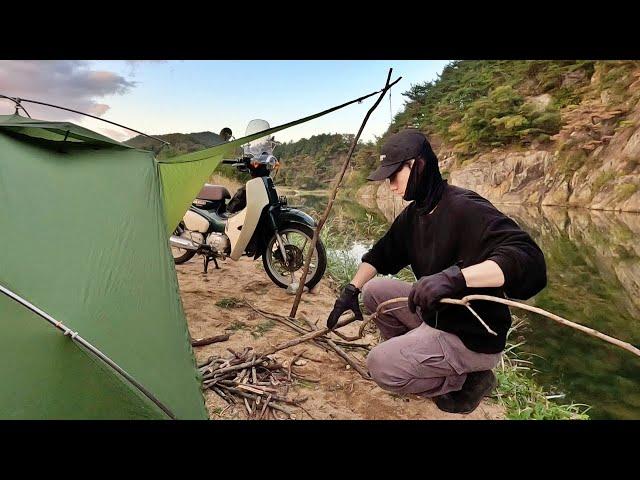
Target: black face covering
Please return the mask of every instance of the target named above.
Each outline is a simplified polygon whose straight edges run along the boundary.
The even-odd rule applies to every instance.
[[[412,168],[408,181],[406,190],[403,198],[407,201],[416,201],[417,210],[419,214],[429,213],[436,206],[440,199],[444,190],[446,183],[442,178],[439,170],[438,161],[436,156],[427,142],[425,142],[420,156],[415,159]]]

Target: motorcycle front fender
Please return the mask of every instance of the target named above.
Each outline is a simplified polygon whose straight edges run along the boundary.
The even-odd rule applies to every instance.
[[[308,226],[315,229],[316,223],[312,217],[304,212],[303,211],[291,208],[281,208],[279,213],[276,218],[276,224],[280,230],[281,226],[287,223],[300,223]]]

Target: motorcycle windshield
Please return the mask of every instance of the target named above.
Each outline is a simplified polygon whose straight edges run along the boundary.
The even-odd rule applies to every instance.
[[[272,135],[268,135],[254,140],[242,146],[245,154],[250,154],[256,156],[258,156],[265,152],[269,154],[273,153],[274,144]],[[255,119],[250,121],[245,132],[245,136],[253,135],[255,133],[269,129],[270,125],[267,121],[260,119]]]

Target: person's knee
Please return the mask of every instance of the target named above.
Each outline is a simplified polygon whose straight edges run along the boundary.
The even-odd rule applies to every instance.
[[[383,389],[397,393],[401,393],[406,386],[410,379],[400,373],[396,366],[393,363],[384,353],[383,349],[378,347],[374,347],[367,356],[367,366],[372,379]]]
[[[375,312],[379,303],[378,299],[379,297],[377,293],[380,287],[381,279],[375,278],[369,281],[363,286],[362,291],[362,298],[364,305],[368,312],[372,313]]]

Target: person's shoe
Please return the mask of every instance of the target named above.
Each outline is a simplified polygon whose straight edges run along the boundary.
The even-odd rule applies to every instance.
[[[461,390],[447,393],[433,398],[434,402],[440,410],[450,413],[461,413],[465,414],[473,412],[479,405],[483,397],[488,396],[497,385],[497,379],[491,370],[480,371],[468,373]]]

